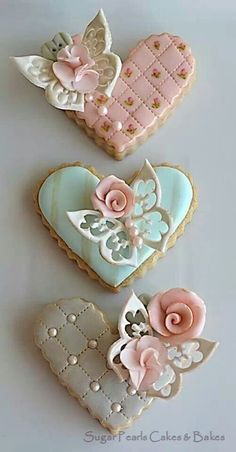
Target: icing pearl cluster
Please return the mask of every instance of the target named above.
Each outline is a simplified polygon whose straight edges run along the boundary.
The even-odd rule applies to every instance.
[[[97,111],[99,116],[103,117],[107,115],[108,113],[108,109],[106,106],[102,105],[100,105]],[[119,131],[122,129],[122,122],[117,120],[112,122],[112,126],[113,130],[118,132]],[[94,98],[93,95],[88,93],[85,97],[86,102],[92,102]]]
[[[134,222],[131,218],[127,218],[125,222],[125,225],[128,231],[129,236],[131,239],[132,243],[135,247],[140,248],[143,246],[143,239],[139,234],[138,228],[135,226]]]

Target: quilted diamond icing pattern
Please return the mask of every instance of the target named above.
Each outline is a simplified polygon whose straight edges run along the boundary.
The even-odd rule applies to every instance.
[[[59,380],[78,401],[89,410],[92,416],[98,419],[104,427],[108,429],[114,434],[129,426],[135,418],[139,416],[142,412],[151,402],[152,398],[147,398],[142,394],[129,394],[129,386],[126,381],[121,383],[115,373],[107,367],[106,355],[109,347],[118,337],[110,332],[110,328],[103,315],[92,303],[88,303],[78,298],[70,300],[62,300],[57,303],[46,306],[36,324],[35,331],[35,340],[43,355],[49,362],[51,368]]]
[[[175,101],[182,95],[185,88],[189,85],[194,73],[194,60],[190,48],[178,37],[166,33],[159,35],[153,35],[142,41],[129,55],[122,68],[121,73],[110,99],[105,101],[108,111],[106,118],[107,126],[102,127],[101,118],[98,113],[97,102],[97,97],[92,101],[85,103],[85,113],[76,113],[79,119],[84,119],[88,127],[94,128],[97,136],[101,137],[114,148],[116,152],[122,153],[126,148],[135,144],[136,139],[147,133],[148,128],[161,125],[175,105]],[[115,120],[122,123],[122,129],[118,131],[112,129],[112,124]]]

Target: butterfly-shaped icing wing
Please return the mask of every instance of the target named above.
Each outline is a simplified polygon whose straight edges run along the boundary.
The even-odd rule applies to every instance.
[[[135,206],[132,218],[142,237],[144,244],[154,249],[164,252],[169,238],[172,232],[173,226],[173,220],[167,211],[161,207],[161,188],[159,180],[154,170],[148,160],[145,160],[145,163],[143,167],[131,184],[131,188],[134,190],[135,196]]]
[[[120,338],[110,346],[107,356],[108,362],[110,366],[122,381],[129,379],[129,372],[122,364],[119,358],[121,352],[128,343],[134,339],[140,339],[144,334],[153,335],[159,338],[167,350],[167,354],[168,358],[165,366],[158,380],[146,391],[146,395],[150,397],[157,397],[165,399],[169,399],[175,396],[181,388],[182,374],[193,370],[210,358],[218,344],[201,338],[192,339],[175,346],[170,345],[164,341],[163,338],[153,331],[149,322],[148,311],[140,299],[132,291],[132,294],[126,303],[120,315],[118,323],[118,327]],[[143,318],[140,321],[140,313]]]
[[[209,341],[202,338],[197,338],[185,342],[177,346],[168,346],[166,343],[168,355],[168,362],[161,376],[153,386],[153,388],[147,391],[148,396],[159,397],[165,399],[169,399],[175,396],[181,388],[182,374],[194,370],[210,358],[210,357],[215,350],[218,344],[215,342]]]
[[[111,34],[107,20],[102,10],[100,10],[95,18],[89,24],[86,29],[81,42],[88,48],[90,56],[96,62],[92,69],[99,73],[99,84],[96,90],[110,96],[116,83],[121,70],[122,64],[119,56],[110,51],[112,42]]]
[[[15,63],[19,71],[32,83],[37,86],[41,88],[46,89],[49,84],[56,78],[53,73],[52,68],[53,61],[44,58],[36,55],[31,55],[33,56],[15,57],[11,58]]]
[[[40,56],[32,55],[34,56],[16,57],[13,59],[19,70],[29,81],[38,87],[45,89],[45,96],[49,103],[59,109],[68,110],[76,110],[83,111],[84,107],[84,95],[78,92],[66,90],[55,77],[52,68],[53,61],[44,58]]]
[[[135,267],[137,266],[137,250],[131,243],[124,225],[119,221],[115,219],[105,218],[98,212],[93,210],[80,210],[82,211],[67,212],[67,216],[76,229],[86,238],[94,242],[99,244],[100,254],[108,263],[119,265],[129,265]]]
[[[152,329],[149,322],[149,316],[145,306],[136,295],[133,291],[132,294],[129,298],[121,312],[119,317],[118,326],[119,333],[121,338],[129,340],[135,338],[140,337],[145,334],[153,335]]]
[[[77,91],[69,91],[65,89],[57,79],[55,79],[50,83],[49,83],[45,90],[45,95],[48,102],[55,107],[59,109],[66,110],[70,110],[83,111],[84,107],[84,94],[80,93]]]
[[[120,352],[127,343],[134,339],[140,338],[144,335],[153,335],[152,329],[149,322],[149,318],[148,313],[144,305],[136,295],[133,291],[131,295],[125,304],[120,314],[118,322],[118,327],[120,338],[109,348],[107,356],[108,362],[110,366],[115,372],[122,381],[123,381],[129,377],[129,373],[122,365],[119,359]]]

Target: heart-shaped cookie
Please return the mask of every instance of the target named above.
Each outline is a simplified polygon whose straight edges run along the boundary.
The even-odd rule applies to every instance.
[[[59,301],[45,307],[36,324],[35,331],[35,341],[61,383],[103,426],[115,434],[127,427],[150,405],[154,397],[170,400],[179,391],[184,373],[194,370],[211,356],[217,345],[216,343],[193,335],[199,336],[204,326],[206,313],[204,303],[196,294],[185,289],[173,289],[163,294],[157,294],[152,298],[146,295],[139,298],[133,293],[125,305],[119,318],[118,327],[119,333],[113,333],[102,312],[92,304],[77,298]],[[168,322],[170,316],[181,316],[180,324],[174,328],[172,322]],[[156,325],[162,326],[171,337],[162,336],[155,331]],[[192,326],[188,323],[189,313],[193,314]],[[135,315],[131,321],[129,314]],[[139,358],[142,362],[142,366],[139,365]]]
[[[79,35],[71,36],[67,33],[58,33],[52,40],[45,43],[41,49],[43,57],[36,55],[14,58],[15,63],[22,74],[33,84],[44,89],[47,101],[55,107],[66,111],[69,117],[75,120],[78,125],[83,127],[87,133],[91,137],[110,154],[119,160],[131,152],[151,134],[164,123],[179,101],[189,89],[194,79],[195,62],[189,47],[180,37],[165,33],[158,35],[152,35],[138,44],[131,52],[123,65],[118,55],[111,52],[111,34],[108,23],[102,9],[87,27],[83,36]]]
[[[111,155],[120,160],[131,153],[164,123],[179,102],[190,89],[194,79],[195,62],[189,47],[181,38],[167,33],[153,35],[142,41],[131,52],[122,66],[121,72],[110,98],[96,92],[91,98],[87,97],[85,112],[67,111],[67,115],[86,131],[88,135],[94,139],[98,145],[102,147]]]
[[[103,315],[92,303],[87,303],[79,298],[68,300],[63,300],[47,306],[43,311],[37,322],[35,329],[35,340],[43,355],[49,362],[51,369],[57,376],[61,384],[65,386],[72,395],[78,399],[82,406],[88,409],[91,415],[99,420],[103,426],[115,434],[132,424],[133,420],[141,415],[142,411],[150,405],[152,398],[141,394],[134,393],[127,382],[121,383],[115,373],[108,366],[106,357],[109,346],[119,337],[111,332],[110,327]],[[123,408],[119,413],[117,408],[121,403]]]
[[[190,176],[180,168],[166,164],[152,166],[146,161],[142,169],[131,181],[130,186],[113,175],[103,179],[92,167],[85,168],[81,163],[66,164],[52,170],[39,184],[34,196],[36,208],[53,237],[57,239],[59,246],[67,252],[69,258],[76,260],[79,267],[87,271],[90,277],[98,280],[104,286],[114,291],[118,291],[121,287],[129,285],[137,277],[141,277],[147,269],[153,266],[166,250],[174,245],[178,237],[183,234],[185,226],[191,220],[193,213],[197,206],[196,193]],[[101,199],[94,200],[97,196]]]

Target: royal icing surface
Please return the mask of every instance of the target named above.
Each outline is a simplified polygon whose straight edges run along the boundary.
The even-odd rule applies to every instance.
[[[92,210],[93,206],[91,201],[91,197],[99,183],[99,179],[88,170],[79,166],[72,166],[57,170],[47,177],[40,188],[38,196],[38,201],[41,212],[49,224],[64,241],[70,249],[90,266],[102,280],[112,287],[117,287],[127,278],[149,257],[155,252],[155,249],[145,245],[138,249],[137,254],[137,261],[134,266],[127,265],[123,261],[121,265],[114,265],[114,263],[110,263],[103,258],[100,252],[99,244],[87,238],[78,231],[72,223],[68,216],[68,212],[76,212],[79,210]],[[166,211],[172,219],[172,235],[184,220],[190,209],[193,198],[193,190],[191,182],[183,172],[175,168],[168,166],[153,167],[160,184],[162,194],[160,207]]]
[[[196,368],[209,358],[214,351],[217,344],[202,338],[189,336],[188,340],[183,340],[179,345],[171,345],[166,342],[164,337],[157,334],[150,322],[150,314],[149,305],[159,303],[161,293],[151,297],[146,295],[138,297],[132,292],[121,312],[118,324],[119,334],[112,333],[109,325],[101,311],[94,305],[77,298],[59,301],[49,305],[44,308],[35,326],[35,341],[61,383],[83,406],[89,410],[90,414],[101,422],[102,426],[108,429],[114,434],[130,426],[135,419],[149,406],[154,397],[170,399],[179,391],[183,374]],[[180,330],[186,329],[186,309],[191,306],[190,300],[198,296],[191,292],[181,289],[173,289],[166,294],[171,293],[171,313],[180,316],[174,327]],[[165,315],[157,315],[158,322],[163,328],[170,306],[165,306]],[[197,305],[204,309],[204,303],[198,300]],[[162,305],[161,312],[165,303],[165,293]],[[199,321],[194,319],[195,325]],[[177,299],[178,306],[174,305]]]
[[[104,427],[108,429],[114,435],[131,425],[134,420],[141,415],[142,411],[150,405],[152,398],[133,390],[127,382],[121,383],[115,373],[107,364],[107,352],[110,345],[117,339],[117,335],[111,333],[110,327],[99,310],[91,303],[87,303],[79,298],[61,300],[45,307],[35,327],[35,342],[42,351],[44,358],[48,360],[53,371],[57,376],[62,385],[68,389],[69,393],[76,397],[83,407],[87,408],[92,416],[98,419]]]
[[[159,35],[153,35],[143,41],[133,50],[123,64],[121,72],[110,98],[94,93],[93,100],[86,102],[84,113],[77,113],[79,119],[84,119],[88,127],[93,128],[97,136],[101,137],[117,151],[121,153],[133,144],[136,138],[141,136],[158,121],[165,117],[172,108],[177,98],[181,96],[183,91],[192,79],[194,71],[194,60],[190,48],[178,37],[166,33]],[[99,113],[100,104],[107,106],[107,113],[104,119]],[[120,130],[116,130],[116,122],[120,122]]]

